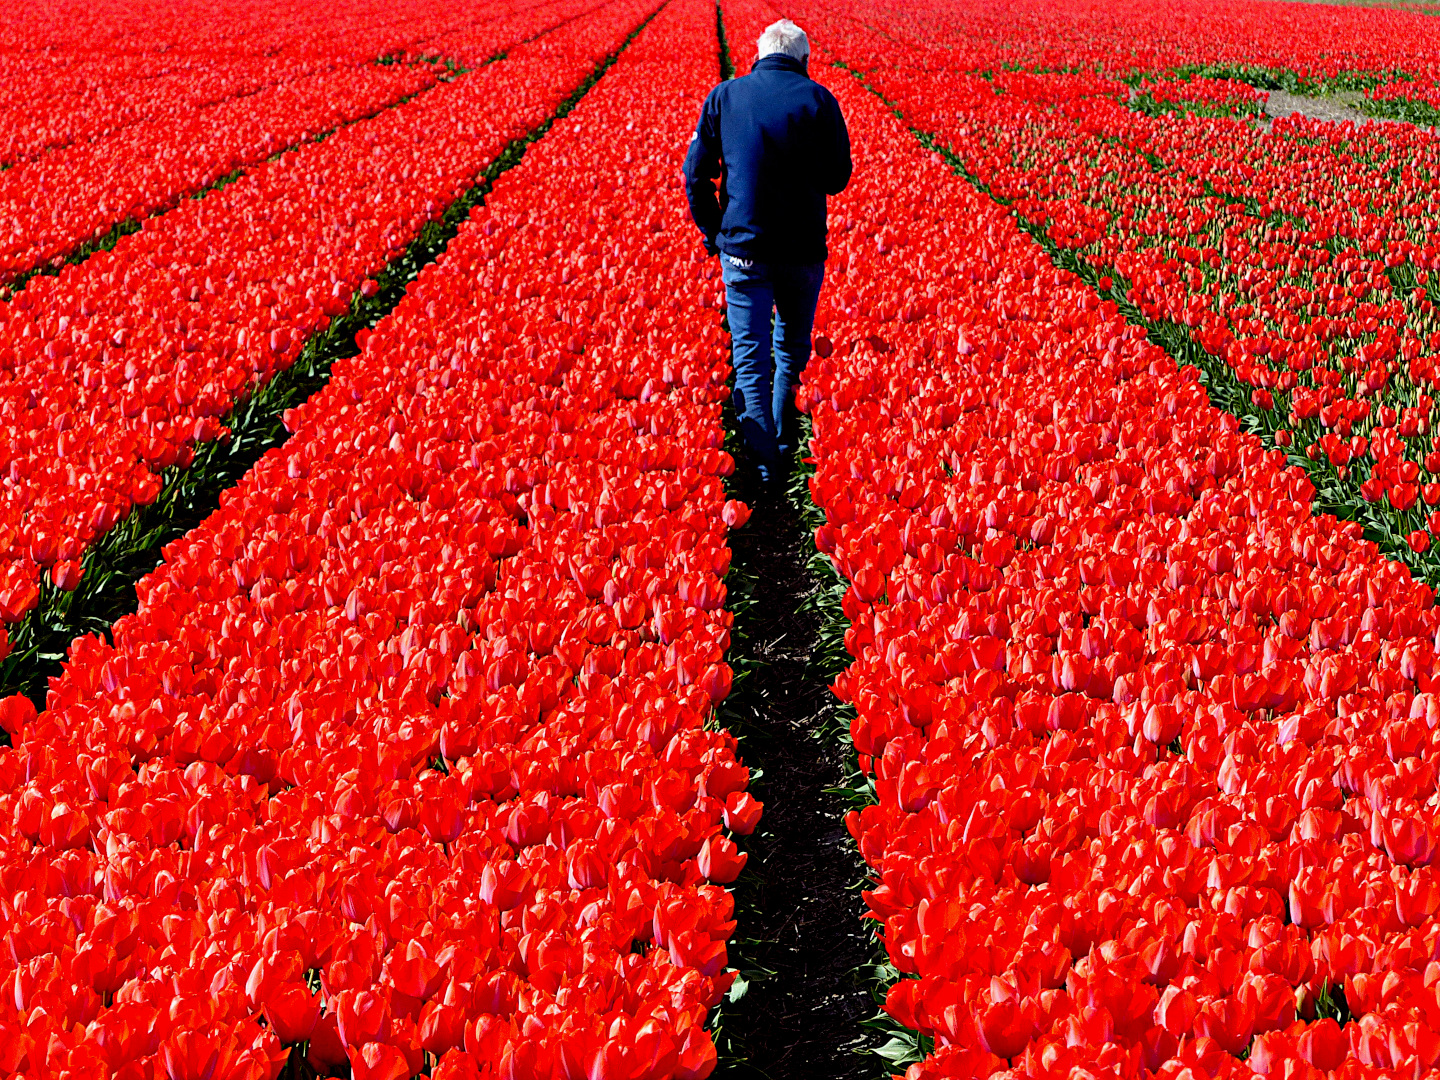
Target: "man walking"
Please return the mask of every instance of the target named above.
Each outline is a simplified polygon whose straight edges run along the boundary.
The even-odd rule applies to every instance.
[[[758,40],[758,57],[750,75],[722,83],[709,93],[683,167],[689,204],[708,251],[721,257],[735,365],[734,405],[745,446],[766,488],[782,476],[799,431],[792,390],[810,355],[812,326],[826,259],[826,196],[844,190],[852,171],[847,128],[834,95],[808,77],[809,41],[804,31],[788,19],[770,25]]]

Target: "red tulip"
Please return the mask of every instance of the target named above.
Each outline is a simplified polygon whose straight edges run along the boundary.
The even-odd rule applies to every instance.
[[[1372,821],[1372,835],[1378,837],[1378,843],[1392,859],[1409,866],[1422,866],[1431,863],[1436,855],[1434,835],[1425,824],[1410,818],[1388,817],[1378,812]]]
[[[1009,1059],[1018,1056],[1030,1042],[1034,1032],[1033,1022],[1012,999],[994,1003],[980,1013],[978,1021],[979,1035],[986,1049],[998,1057]]]
[[[587,845],[583,840],[572,845],[567,877],[570,887],[579,890],[601,888],[606,885],[608,874],[608,868],[603,858],[593,845]]]
[[[441,1056],[464,1043],[465,1011],[459,1007],[431,1001],[424,1010],[419,1027],[421,1044],[427,1052]]]
[[[763,810],[763,804],[747,792],[733,791],[727,796],[723,817],[726,827],[738,835],[750,835],[759,823]]]
[[[263,956],[254,963],[245,982],[245,994],[247,1002],[253,1007],[258,1008],[288,983],[297,982],[303,972],[302,961],[297,953],[290,951]]]
[[[726,370],[722,321],[673,317],[717,287],[675,248],[685,210],[665,196],[712,68],[713,13],[675,9],[654,32],[672,45],[632,53],[572,124],[557,126],[499,186],[394,312],[358,338],[362,349],[326,391],[284,417],[294,437],[237,484],[208,522],[167,548],[165,563],[137,586],[139,608],[111,638],[80,638],[43,714],[17,698],[0,710],[18,748],[0,759],[11,830],[29,860],[4,986],[28,1007],[26,1049],[49,1046],[52,1069],[94,1075],[168,1050],[183,1072],[274,1075],[285,1057],[279,1040],[306,1042],[312,1067],[376,1075],[420,1072],[421,1047],[455,1058],[459,1041],[501,1074],[555,1071],[562,1034],[608,1016],[596,1059],[627,1074],[706,1075],[716,1057],[697,1020],[724,995],[733,902],[703,877],[734,879],[745,859],[721,830],[753,828],[761,807],[743,794],[750,776],[712,716],[729,688],[725,529],[745,508],[726,504],[720,414]],[[498,67],[283,157],[14,298],[0,336],[44,447],[6,460],[13,508],[28,499],[25,538],[0,585],[0,607],[16,618],[39,599],[41,564],[62,585],[90,542],[160,490],[163,470],[190,465],[192,446],[223,436],[219,418],[296,358],[358,292],[381,302],[378,272],[511,140],[538,124],[631,27],[621,12],[566,22]],[[643,350],[615,334],[614,288],[578,267],[534,257],[557,242],[529,225],[542,206],[578,258],[602,257],[619,241],[650,269],[624,301],[626,326],[643,317],[659,337]],[[446,36],[447,55],[487,58],[532,31],[523,15]],[[597,169],[632,179],[613,228],[574,232]],[[655,98],[642,136],[608,139],[609,164],[577,149],[628,118],[636,91]],[[458,349],[440,365],[414,343],[438,315]],[[474,271],[500,251],[532,268],[509,281]],[[234,1032],[229,1064],[180,1036]],[[663,890],[663,958],[630,949],[652,929]],[[407,62],[373,83],[434,80]],[[624,169],[623,155],[638,152],[665,167]],[[326,1013],[301,978],[318,969]],[[230,219],[263,222],[239,241]],[[606,433],[622,415],[633,436]]]
[[[89,842],[91,831],[91,823],[88,815],[65,803],[57,803],[42,816],[39,829],[39,840],[45,847],[63,850],[83,846]]]
[[[465,1052],[450,1052],[442,1056],[431,1075],[437,1080],[480,1080],[481,1073],[474,1057]]]
[[[675,1074],[677,1080],[706,1080],[714,1071],[718,1058],[717,1052],[709,1035],[697,1025],[688,1029],[679,1047],[679,1059]]]
[[[718,704],[728,696],[732,685],[733,676],[730,667],[725,664],[719,664],[706,669],[699,678],[698,683],[705,692],[713,704]]]
[[[361,1047],[352,1050],[350,1059],[355,1080],[403,1080],[411,1074],[410,1066],[404,1054],[395,1047],[380,1042],[368,1042]]]
[[[79,586],[83,573],[82,565],[76,560],[67,560],[56,563],[51,569],[52,580],[56,587],[64,591],[73,591]]]
[[[313,1032],[320,1017],[320,1001],[304,986],[289,982],[270,991],[264,1001],[263,1010],[267,1023],[281,1043],[288,1045],[308,1040]]]
[[[369,990],[347,990],[339,993],[334,1000],[334,1007],[340,1038],[352,1052],[363,1045],[388,1038],[390,1027],[389,1007],[385,998]]]
[[[433,960],[417,952],[405,957],[392,952],[387,961],[390,983],[400,992],[417,999],[428,1000],[439,990],[442,982],[442,973],[439,965]]]
[[[722,519],[729,528],[742,528],[751,516],[751,510],[746,504],[737,500],[729,500],[724,504],[721,514]]]
[[[24,727],[33,721],[36,715],[35,707],[27,697],[18,694],[0,699],[0,727],[8,734],[12,736],[19,734]]]
[[[348,1053],[346,1047],[339,1034],[334,1012],[328,1012],[320,1017],[311,1033],[307,1050],[306,1060],[320,1073],[331,1072],[343,1066],[348,1060]]]
[[[732,882],[738,877],[748,858],[748,853],[739,852],[734,843],[723,837],[712,837],[701,849],[697,861],[701,875],[709,881],[720,884],[727,884]]]
[[[1203,1005],[1196,1017],[1195,1026],[1197,1033],[1210,1037],[1223,1049],[1230,1053],[1237,1053],[1249,1044],[1253,1035],[1256,1014],[1252,1005],[1245,1004],[1233,997],[1224,997]]]
[[[180,1031],[166,1040],[160,1052],[168,1080],[210,1080],[214,1077],[227,1075],[239,1054],[239,1049],[233,1034],[227,1033]]]
[[[857,20],[825,16],[815,33],[986,184],[973,189],[849,77],[834,83],[863,168],[831,205],[833,259],[812,357],[798,398],[811,416],[820,547],[844,577],[849,669],[834,681],[877,801],[845,819],[876,880],[864,896],[902,978],[891,1013],[937,1043],[912,1080],[1001,1070],[1008,1009],[1028,1023],[1024,1069],[1224,1073],[1248,1045],[1251,1070],[1285,1071],[1321,1038],[1292,1025],[1293,989],[1343,980],[1354,1016],[1327,1068],[1383,1068],[1433,1057],[1426,981],[1435,614],[1428,588],[1365,541],[1361,526],[1314,514],[1308,478],[1247,431],[1274,406],[1295,449],[1387,544],[1414,525],[1437,366],[1424,336],[1424,221],[1394,240],[1406,182],[1380,178],[1419,136],[1349,127],[1336,137],[1284,120],[1262,137],[1240,121],[1259,96],[1231,80],[1145,79],[1132,90],[1083,57],[1044,71],[954,71],[944,20],[929,12],[912,29],[936,48],[904,51]],[[362,1069],[420,1071],[420,1047],[448,1049],[437,1075],[707,1075],[716,1056],[697,1019],[724,994],[734,911],[726,889],[745,859],[724,835],[758,811],[733,743],[712,721],[729,685],[725,475],[718,410],[726,374],[713,264],[679,246],[685,211],[666,191],[714,63],[704,11],[673,8],[495,190],[321,394],[285,416],[294,431],[137,590],[141,607],[107,638],[79,638],[42,714],[15,707],[16,750],[0,757],[17,852],[7,991],[28,1005],[25,1040],[72,1073],[160,1054],[178,1032],[258,1032],[246,1017],[318,967],[330,1006],[310,1037],[310,1058],[334,1072],[342,1026]],[[15,295],[0,331],[38,446],[6,466],[28,516],[0,605],[17,617],[43,594],[38,570],[78,559],[191,448],[220,436],[219,416],[292,359],[365,282],[504,144],[545,116],[625,30],[604,14],[570,22],[436,100],[490,128],[425,127],[427,100],[155,220],[115,250]],[[168,232],[263,189],[287,207],[290,177],[315,227],[267,209],[252,259],[200,264],[217,232]],[[1244,417],[1217,412],[1199,380],[1113,307],[1119,300],[1181,334]],[[236,1052],[232,1072],[275,1072],[279,1022]],[[289,248],[349,215],[312,268]],[[1275,214],[1311,229],[1275,258]],[[1303,62],[1308,21],[1299,20],[1282,53]],[[86,454],[126,466],[78,482]],[[1054,267],[1059,248],[1083,263],[1083,278]],[[735,34],[764,13],[731,5]],[[137,324],[112,305],[165,314]],[[48,490],[94,497],[51,507]]]
[[[1334,1019],[1324,1018],[1307,1026],[1297,1039],[1297,1052],[1301,1058],[1318,1069],[1328,1072],[1339,1067],[1346,1058],[1348,1050],[1348,1039]]]
[[[501,910],[508,910],[520,902],[530,875],[516,863],[508,861],[487,864],[482,874],[479,897],[487,903],[493,904]]]

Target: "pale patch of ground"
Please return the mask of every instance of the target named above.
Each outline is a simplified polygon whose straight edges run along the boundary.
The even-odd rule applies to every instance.
[[[1281,90],[1270,91],[1265,107],[1266,114],[1272,118],[1282,118],[1296,113],[1309,118],[1334,122],[1354,121],[1359,124],[1371,119],[1354,106],[1364,99],[1359,91],[1344,91],[1322,97],[1308,97],[1294,94]]]

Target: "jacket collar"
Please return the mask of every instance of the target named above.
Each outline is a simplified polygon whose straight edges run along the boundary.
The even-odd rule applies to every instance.
[[[803,75],[807,74],[805,66],[800,61],[782,53],[771,53],[755,62],[752,71],[769,70],[784,70]]]

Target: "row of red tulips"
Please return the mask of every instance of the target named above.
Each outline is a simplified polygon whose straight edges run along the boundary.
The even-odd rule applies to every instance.
[[[1229,79],[1197,76],[1186,78],[1148,76],[1134,81],[1130,104],[1140,103],[1142,108],[1171,112],[1198,112],[1208,115],[1256,116],[1263,111],[1266,94],[1245,83]]]
[[[0,387],[0,561],[0,618],[18,620],[37,603],[39,575],[48,572],[59,587],[75,587],[85,547],[134,508],[157,497],[163,468],[188,464],[194,444],[224,436],[221,419],[235,402],[294,361],[312,335],[349,308],[354,293],[396,256],[511,144],[543,122],[645,15],[643,0],[622,0],[511,51],[508,58],[255,168],[233,184],[148,222],[141,231],[59,275],[37,279],[0,310],[0,351],[10,357],[11,378]]]
[[[311,76],[336,76],[385,56],[424,49],[431,41],[496,14],[513,15],[533,5],[511,0],[470,10],[423,0],[400,4],[347,0],[343,6],[298,7],[269,0],[249,0],[219,8],[195,1],[170,5],[163,13],[104,0],[69,11],[57,22],[55,7],[31,6],[13,11],[0,32],[0,167],[33,160],[56,148],[92,142],[138,124],[193,126],[197,112],[221,103],[261,102],[265,93]]]
[[[706,725],[728,690],[725,531],[748,513],[724,497],[721,413],[726,367],[718,317],[694,318],[717,288],[692,241],[675,181],[687,131],[714,74],[714,8],[698,0],[675,0],[564,121],[532,148],[325,389],[286,419],[293,431],[140,586],[140,611],[115,625],[112,644],[80,637],[43,713],[12,697],[0,709],[16,748],[0,756],[0,896],[9,946],[0,956],[0,1075],[190,1079],[275,1077],[293,1046],[318,1070],[397,1080],[429,1067],[437,1078],[703,1078],[716,1060],[702,1021],[733,978],[725,972],[733,905],[725,888],[745,862],[723,830],[748,833],[760,816],[730,736]]]
[[[1081,0],[1024,0],[998,8],[973,0],[952,0],[920,7],[887,0],[821,0],[805,9],[807,16],[827,12],[876,30],[905,53],[905,62],[924,62],[938,74],[962,67],[975,71],[1008,69],[1042,72],[1102,72],[1112,77],[1228,72],[1244,74],[1272,86],[1276,76],[1293,76],[1303,90],[1341,83],[1365,87],[1403,79],[1434,86],[1440,79],[1440,67],[1433,50],[1433,15],[1391,6],[1283,4],[1259,6],[1243,0],[1183,0],[1165,4],[1154,0],[1115,0],[1100,7]]]
[[[835,84],[865,170],[834,206],[833,260],[848,271],[832,277],[820,325],[831,355],[810,362],[799,397],[814,422],[812,493],[828,518],[815,539],[849,581],[846,642],[856,659],[834,687],[856,710],[851,737],[878,799],[848,822],[876,882],[864,896],[900,978],[886,998],[890,1015],[936,1042],[909,1077],[1010,1075],[1321,1076],[1433,1075],[1440,1051],[1431,959],[1440,936],[1434,675],[1437,617],[1431,592],[1346,524],[1311,513],[1309,480],[1211,406],[1201,384],[1019,229],[1013,218],[924,150],[848,75]]]
[[[207,108],[189,110],[183,118],[168,117],[127,126],[110,135],[51,152],[0,174],[0,218],[7,222],[7,235],[0,236],[0,286],[35,268],[59,264],[81,244],[98,239],[122,221],[138,221],[177,205],[183,198],[240,169],[324,132],[374,113],[435,84],[437,72],[428,65],[365,65],[308,75],[247,96],[228,99]]]
[[[539,3],[505,0],[494,11],[505,12],[497,24],[489,20],[473,20],[441,34],[426,37],[396,57],[420,64],[438,57],[453,68],[474,69],[494,60],[498,51],[512,44],[532,40],[603,8],[609,0],[594,0],[578,5],[568,0],[549,0]]]
[[[330,65],[315,59],[254,58],[205,55],[178,62],[172,57],[110,55],[61,68],[36,60],[32,51],[7,82],[7,90],[0,108],[0,164],[11,165],[33,160],[51,150],[100,138],[134,125],[153,121],[178,122],[207,106],[247,97],[296,79],[324,72]]]
[[[1379,84],[1367,90],[1365,96],[1387,115],[1432,127],[1436,116],[1440,111],[1440,86],[1429,80],[1398,79]]]
[[[510,11],[512,0],[505,0],[471,12],[465,25],[415,44],[400,63],[335,66],[202,108],[188,108],[124,126],[111,134],[45,154],[0,176],[0,220],[8,221],[8,235],[0,235],[0,285],[41,266],[58,265],[71,252],[127,220],[139,221],[177,205],[185,196],[294,145],[373,114],[450,77],[450,67],[477,68],[511,46],[589,9],[565,0]],[[373,37],[373,28],[365,25],[366,38]]]
[[[567,0],[520,6],[512,0],[492,0],[443,33],[394,35],[363,21],[354,29],[354,41],[330,41],[334,57],[322,65],[307,61],[304,71],[275,70],[273,84],[258,88],[245,84],[242,92],[202,106],[183,99],[167,111],[158,107],[153,79],[138,88],[132,79],[106,89],[128,103],[144,102],[143,116],[10,169],[0,179],[0,219],[8,222],[7,234],[0,236],[0,285],[36,268],[59,263],[74,250],[127,220],[140,220],[176,205],[184,196],[300,142],[371,115],[435,84],[454,70],[480,67],[508,48],[600,5],[579,6]],[[385,65],[372,62],[382,52],[387,53]],[[14,108],[34,108],[22,99]],[[359,55],[355,63],[339,59]],[[215,69],[201,68],[212,79]]]
[[[1088,266],[1102,290],[1132,303],[1142,317],[1177,328],[1201,349],[1227,405],[1316,462],[1329,498],[1353,504],[1390,545],[1428,568],[1440,469],[1433,442],[1433,397],[1440,329],[1427,288],[1440,262],[1434,202],[1425,194],[1440,171],[1440,144],[1429,132],[1403,125],[1338,126],[1298,119],[1278,121],[1266,132],[1243,120],[1194,114],[1145,116],[1126,106],[1128,86],[1093,74],[962,74],[937,82],[930,58],[912,65],[879,35],[837,21],[836,29],[863,59],[874,86],[956,155],[970,173],[1056,247]],[[1318,444],[1329,432],[1348,441],[1343,454]]]

